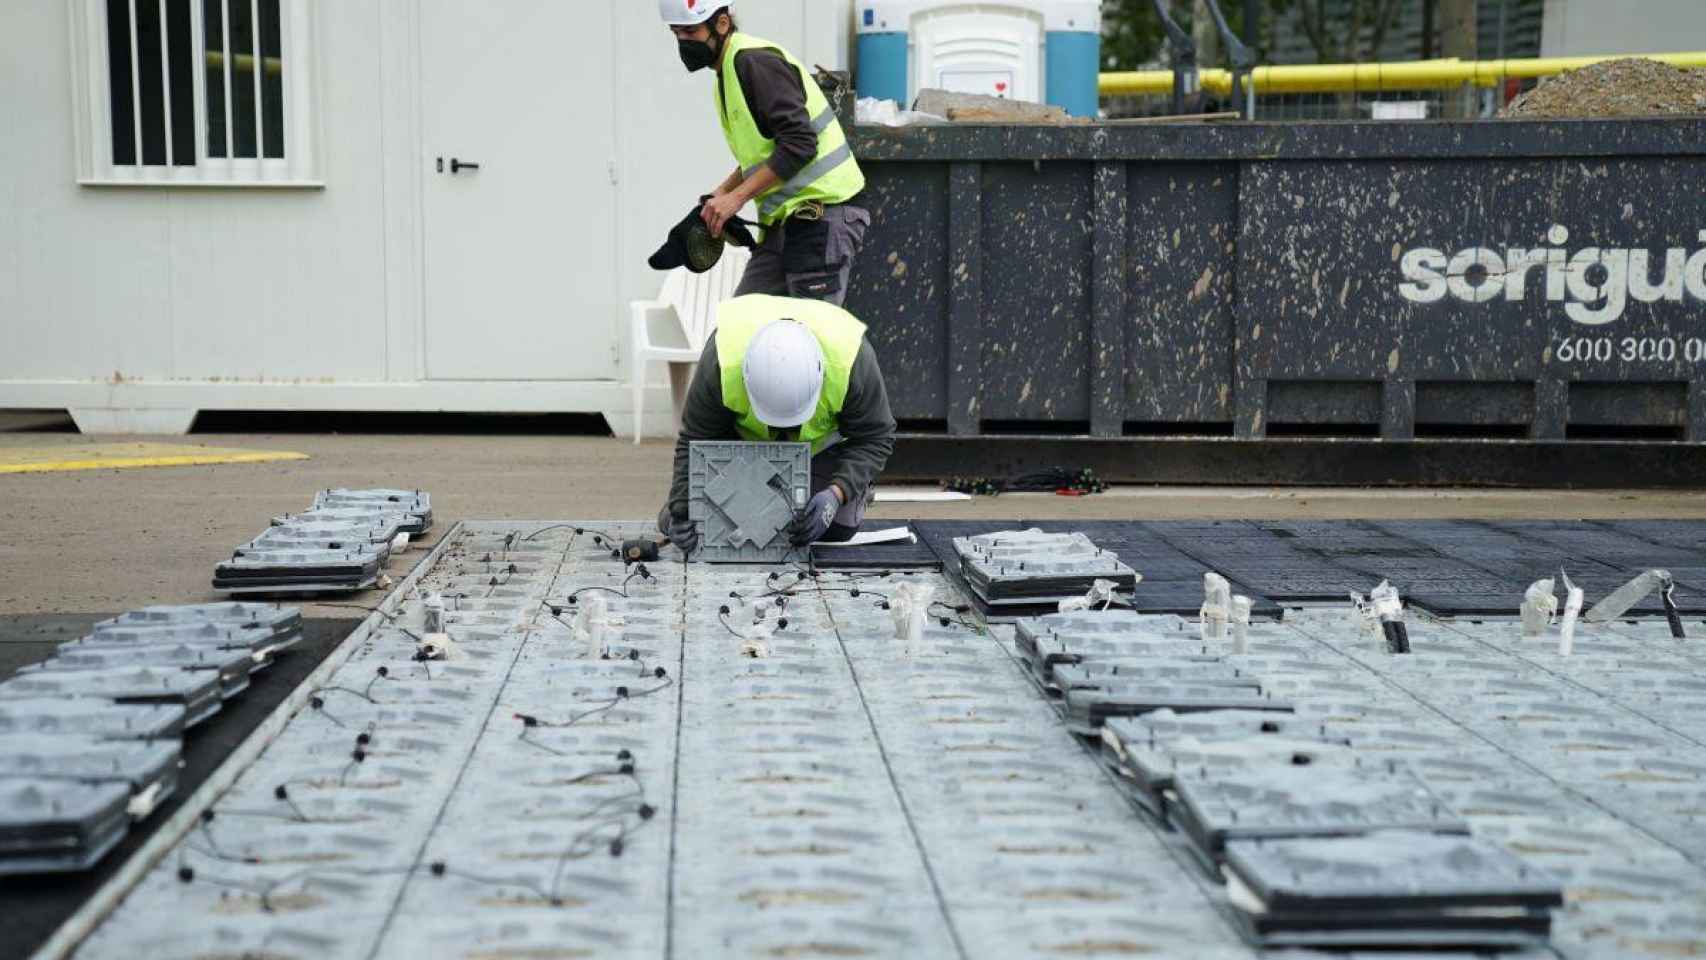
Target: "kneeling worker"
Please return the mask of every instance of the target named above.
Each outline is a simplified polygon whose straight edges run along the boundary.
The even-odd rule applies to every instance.
[[[658,529],[688,556],[698,547],[699,533],[689,518],[689,444],[697,440],[739,440],[763,442],[804,442],[812,445],[811,474],[812,498],[787,531],[794,545],[850,539],[863,519],[869,488],[892,454],[896,426],[875,352],[865,338],[865,326],[840,307],[821,301],[748,294],[725,302],[719,306],[716,332],[707,344],[685,399],[669,498],[659,516]]]

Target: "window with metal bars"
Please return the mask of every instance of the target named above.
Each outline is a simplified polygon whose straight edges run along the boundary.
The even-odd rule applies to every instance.
[[[308,67],[308,0],[82,0],[85,78],[78,92],[86,114],[81,180],[94,183],[314,184],[311,71]]]

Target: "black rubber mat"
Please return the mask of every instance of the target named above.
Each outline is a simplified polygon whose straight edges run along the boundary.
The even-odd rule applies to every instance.
[[[816,547],[811,551],[814,565],[823,569],[861,569],[865,570],[939,568],[941,563],[936,554],[922,537],[918,537],[917,542],[872,544],[852,547]],[[911,526],[905,521],[868,519],[860,526],[860,532],[884,531],[900,526]]]
[[[1254,593],[1280,603],[1329,602],[1348,599],[1350,591],[1366,592],[1379,581],[1369,582],[1367,575],[1334,563],[1308,548],[1312,540],[1289,531],[1278,532],[1247,521],[1222,521],[1214,522],[1154,522],[1145,525],[1179,551]]]
[[[1441,616],[1516,614],[1528,584],[1566,571],[1573,583],[1583,589],[1589,606],[1650,566],[1666,566],[1671,558],[1706,562],[1700,555],[1655,544],[1650,554],[1638,552],[1643,540],[1617,522],[1549,521],[1383,521],[1364,524],[1415,544],[1418,555],[1437,555],[1440,574],[1410,588],[1409,600]],[[1687,577],[1677,575],[1678,585],[1674,595],[1681,613],[1692,615],[1706,612],[1706,593]],[[1630,610],[1632,616],[1663,616],[1662,602],[1653,594]],[[1666,522],[1666,529],[1678,537],[1706,529],[1706,523],[1695,521]],[[1477,571],[1477,575],[1462,573],[1464,567]],[[1622,562],[1607,562],[1607,556]]]
[[[1352,591],[1365,594],[1385,578],[1411,603],[1441,616],[1515,615],[1528,585],[1565,569],[1591,605],[1648,567],[1668,568],[1677,582],[1675,598],[1684,615],[1706,614],[1706,545],[1706,521],[1230,521],[920,521],[916,526],[952,575],[957,569],[951,538],[1008,529],[1080,530],[1136,567],[1145,576],[1137,591],[1141,612],[1194,614],[1201,604],[1201,573],[1209,569],[1229,578],[1237,591],[1258,600],[1258,616],[1275,616],[1281,603],[1345,602]],[[1656,594],[1634,607],[1631,616],[1663,616],[1662,604]]]
[[[132,825],[127,837],[92,870],[82,873],[0,879],[0,902],[5,902],[7,922],[0,925],[0,957],[28,957],[121,867],[124,863],[181,805],[228,755],[355,627],[359,620],[304,620],[302,640],[292,649],[280,653],[270,667],[253,675],[248,691],[226,703],[218,714],[189,732],[183,748],[184,766],[176,795],[158,807],[146,821]],[[0,617],[0,642],[0,651],[10,655],[28,649],[30,663],[52,654],[52,645],[83,635],[91,624],[112,614],[92,614],[83,616]],[[20,657],[8,656],[0,679],[22,664]]]

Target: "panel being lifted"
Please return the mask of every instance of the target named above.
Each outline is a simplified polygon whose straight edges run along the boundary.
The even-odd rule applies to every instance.
[[[689,477],[689,519],[700,529],[701,545],[695,557],[709,562],[784,563],[792,549],[785,530],[810,497],[810,446],[802,443],[757,443],[722,441],[697,441],[690,444]]]
[[[1541,945],[1551,930],[1549,910],[1564,904],[1561,881],[1526,864],[1495,843],[1474,838],[1394,830],[1350,838],[1228,842],[1227,859],[1235,887],[1248,892],[1248,898],[1233,897],[1247,936],[1262,946],[1393,947],[1501,947]]]

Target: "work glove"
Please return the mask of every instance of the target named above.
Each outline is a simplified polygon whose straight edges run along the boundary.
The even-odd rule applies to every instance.
[[[804,510],[797,514],[788,527],[791,543],[796,546],[804,546],[820,540],[828,531],[841,505],[834,488],[830,486],[815,494]]]
[[[660,512],[658,522],[659,532],[665,535],[682,553],[684,559],[692,554],[699,547],[699,537],[696,524],[685,518],[677,519],[666,505]]]

